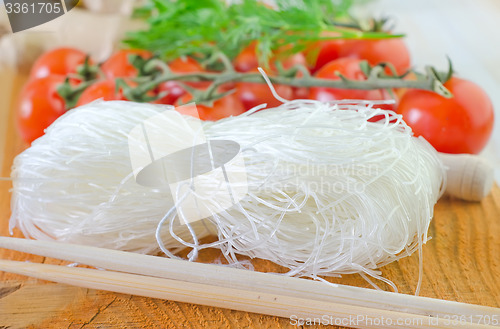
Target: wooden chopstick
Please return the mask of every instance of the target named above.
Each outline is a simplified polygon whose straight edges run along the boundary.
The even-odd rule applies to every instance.
[[[187,282],[180,283],[175,280],[166,279],[112,271],[107,271],[42,264],[27,263],[12,261],[0,260],[0,269],[20,274],[87,288],[105,290],[128,294],[179,301],[265,314],[283,317],[312,318],[320,318],[325,317],[356,319],[360,314],[373,319],[383,317],[387,319],[411,319],[416,325],[405,326],[409,328],[426,328],[429,318],[415,314],[381,310],[341,304],[317,301],[283,295],[212,286],[212,285]],[[438,319],[437,324],[428,328],[453,328],[453,325],[446,325],[443,319]],[[466,328],[493,328],[486,326],[472,324]],[[361,328],[371,328],[360,323],[354,326]],[[390,326],[384,326],[381,328],[397,328]]]
[[[453,328],[458,326],[452,320],[464,320],[463,328],[499,328],[482,322],[486,317],[493,318],[500,314],[500,309],[481,306],[413,296],[340,285],[328,285],[321,282],[191,262],[92,247],[50,242],[0,237],[0,247],[56,258],[63,259],[112,270],[108,271],[0,260],[0,270],[7,271],[53,281],[96,289],[100,289],[124,293],[234,309],[286,317],[295,316],[304,318],[357,319],[391,319],[391,325],[376,328],[399,328],[398,319],[414,323],[414,327],[405,323],[406,328]],[[371,326],[361,324],[357,327],[366,328]]]

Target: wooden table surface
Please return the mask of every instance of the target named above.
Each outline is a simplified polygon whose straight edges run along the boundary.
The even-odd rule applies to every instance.
[[[156,299],[93,290],[46,282],[6,273],[0,272],[0,328],[148,328],[152,327],[173,328],[294,328],[289,319]],[[500,190],[496,185],[490,195],[479,204],[450,199],[441,199],[435,207],[435,216],[430,227],[431,240],[424,246],[424,269],[421,295],[431,297],[495,307],[500,307]],[[0,177],[9,177],[13,158],[25,147],[16,134],[13,118],[14,98],[25,79],[13,73],[2,72],[0,83]],[[402,293],[414,294],[418,277],[418,255],[414,255],[382,268],[383,275],[394,282]],[[10,181],[0,181],[0,235],[7,236],[10,211]],[[60,264],[57,260],[0,249],[0,258],[5,259]],[[370,286],[358,275],[349,275],[339,279],[332,279],[333,282],[364,287]],[[277,270],[273,264],[263,261],[255,261],[256,267],[260,271]],[[214,251],[201,256],[208,262],[218,256]],[[16,231],[14,236],[22,236]]]

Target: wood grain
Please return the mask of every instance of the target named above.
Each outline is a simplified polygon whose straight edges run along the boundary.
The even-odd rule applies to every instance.
[[[119,328],[123,327],[138,328],[294,328],[289,319],[156,299],[105,292],[49,283],[0,272],[0,328]],[[448,198],[440,200],[435,208],[435,216],[429,232],[432,239],[423,247],[424,269],[421,295],[425,296],[495,307],[500,307],[500,189],[495,186],[491,194],[480,203],[466,202]],[[1,170],[1,177],[8,177],[13,158],[25,147],[16,135],[13,120],[12,105],[0,104],[0,119],[5,118],[7,122],[0,122],[0,145],[5,145]],[[418,276],[418,254],[381,268],[383,275],[394,282],[402,293],[411,294],[415,292]],[[10,181],[0,181],[0,235],[8,235],[8,220],[10,215],[9,196]],[[25,260],[55,264],[62,263],[57,260],[0,249],[0,257],[4,259]],[[364,287],[370,286],[356,274],[329,281]],[[272,271],[281,270],[268,261],[254,260],[256,269],[262,271]],[[13,94],[17,93],[25,78],[13,75],[10,86]],[[207,251],[200,256],[202,261],[209,262],[219,256],[215,251]],[[314,325],[306,328],[326,327],[335,328],[340,327]],[[0,99],[7,96],[0,91]],[[16,230],[14,236],[21,236]],[[389,289],[381,284],[382,288]]]

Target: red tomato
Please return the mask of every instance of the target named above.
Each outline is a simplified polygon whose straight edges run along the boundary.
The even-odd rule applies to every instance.
[[[404,119],[413,130],[416,136],[423,136],[438,151],[446,153],[466,153],[477,154],[483,149],[491,136],[494,120],[494,112],[492,104],[487,94],[477,85],[469,81],[454,77],[443,85],[455,96],[449,99],[429,91],[419,90],[409,90],[403,96],[397,111],[402,114]]]
[[[243,84],[238,84],[237,91],[241,86],[245,86],[243,92],[238,93],[247,110],[257,105],[264,103],[268,103],[268,107],[278,106],[282,102],[276,101],[270,92],[268,87],[254,86],[249,87],[247,83]],[[243,72],[258,72],[257,69],[260,65],[256,56],[256,42],[253,42],[247,47],[232,61],[236,71]],[[310,91],[306,88],[299,88],[291,87],[291,92],[284,86],[275,86],[279,94],[286,99],[301,98],[306,98]],[[306,57],[301,52],[284,59],[280,59],[284,69],[289,69],[298,64],[307,67]],[[270,67],[265,70],[267,74],[272,75],[278,71],[275,62],[280,55],[284,50],[278,51],[276,56],[271,59]],[[300,71],[297,76],[301,76]]]
[[[115,100],[126,100],[121,90],[116,93],[116,84],[115,80],[102,80],[95,83],[90,86],[81,94],[77,103],[77,106],[81,106],[101,98],[106,101]]]
[[[292,99],[308,99],[309,97],[310,92],[310,88],[306,87],[292,87],[293,90],[293,94]]]
[[[244,72],[255,71],[260,66],[256,54],[256,47],[257,43],[253,41],[250,45],[243,49],[241,53],[237,55],[233,62],[234,67],[236,71],[240,72]],[[275,63],[278,59],[281,61],[284,69],[289,69],[297,64],[300,64],[306,66],[306,61],[305,56],[301,53],[294,54],[284,59],[279,58],[282,51],[277,51],[277,55],[270,60],[270,69],[269,67],[270,73],[277,72],[277,69]]]
[[[321,41],[315,43],[309,48],[308,52],[312,52],[317,51],[316,59],[311,69],[311,73],[315,73],[325,65],[330,62],[341,57],[341,49],[345,44],[346,40],[336,39],[334,40]]]
[[[186,91],[175,81],[168,81],[163,83],[158,86],[158,93],[167,93],[163,97],[153,102],[159,104],[164,104],[173,105],[180,97],[186,93]]]
[[[71,48],[58,48],[47,52],[42,55],[37,59],[32,68],[30,74],[30,79],[36,79],[46,77],[50,75],[66,75],[77,72],[77,67],[83,64],[87,55],[83,52],[79,50]]]
[[[259,66],[255,51],[256,44],[252,43],[241,51],[235,58],[233,61],[233,64],[236,71],[243,72],[247,72],[252,71],[258,68]]]
[[[234,93],[214,101],[213,107],[205,106],[207,105],[196,104],[196,110],[198,115],[201,120],[208,121],[216,121],[226,117],[235,116],[239,115],[245,112],[243,105],[236,95]],[[193,116],[197,116],[191,105],[184,108],[180,107],[175,108],[180,112],[184,114]],[[191,94],[186,94],[179,99],[183,103],[189,102],[192,98]]]
[[[242,82],[236,84],[236,94],[243,104],[245,109],[248,110],[256,106],[266,103],[268,108],[276,107],[282,104],[282,102],[276,99],[273,95],[268,85],[264,83],[252,83]],[[275,85],[274,87],[278,95],[286,99],[292,99],[294,95],[292,87],[284,85]]]
[[[121,77],[134,77],[138,74],[137,70],[129,61],[129,55],[138,55],[145,59],[148,59],[152,57],[152,53],[148,51],[144,50],[130,49],[123,49],[115,53],[108,59],[102,64],[101,68],[107,79],[111,79]]]
[[[383,62],[389,62],[393,64],[398,74],[402,74],[409,70],[411,65],[409,52],[402,38],[388,38],[390,39],[367,40],[348,40],[340,47],[340,57],[348,57],[367,60],[372,65],[376,65]],[[389,69],[386,73],[390,73]]]
[[[188,73],[199,72],[203,71],[203,68],[199,62],[190,57],[181,57],[183,58],[178,58],[168,63],[170,69],[175,73]]]
[[[158,86],[158,91],[159,93],[163,92],[167,94],[160,99],[154,102],[161,104],[174,104],[180,97],[187,92],[175,81],[168,81],[163,83]],[[203,67],[197,61],[189,57],[183,58],[178,58],[168,64],[173,73],[186,73],[203,72]],[[186,83],[193,87],[203,87],[207,85],[202,82],[200,83]]]
[[[315,48],[319,48],[319,52],[316,61],[311,70],[312,73],[315,73],[330,61],[340,58],[347,57],[366,60],[372,65],[376,65],[385,62],[389,62],[393,64],[398,74],[402,74],[410,69],[410,57],[409,52],[402,38],[392,38],[388,39],[366,40],[341,40],[341,39],[322,41],[314,44],[314,47],[309,47],[312,52]],[[392,72],[388,69],[386,72],[389,74]]]
[[[62,76],[55,75],[29,81],[24,87],[20,94],[19,105],[16,114],[16,118],[18,130],[23,140],[30,143],[44,134],[44,130],[54,121],[60,116],[65,113],[65,105],[64,101],[57,92],[57,87],[64,82],[65,78]]]
[[[319,87],[311,87],[310,90],[309,98],[326,102],[330,101],[346,99],[375,100],[388,100],[392,98],[386,90],[366,90],[346,89]],[[361,60],[350,58],[340,58],[329,63],[320,69],[315,76],[319,78],[335,80],[341,80],[336,74],[336,71],[349,79],[354,80],[365,80],[366,78],[360,67]],[[384,109],[394,110],[395,108],[394,104],[384,105],[375,106]]]

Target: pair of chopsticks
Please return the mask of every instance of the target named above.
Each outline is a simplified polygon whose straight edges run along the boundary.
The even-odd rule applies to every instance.
[[[4,260],[0,260],[0,270],[38,278],[82,287],[212,306],[271,315],[294,319],[321,319],[331,324],[338,324],[360,328],[479,328],[498,328],[500,309],[461,303],[340,285],[329,285],[322,282],[218,266],[79,245],[4,237],[0,237],[0,247],[75,262],[106,269],[102,270]]]

